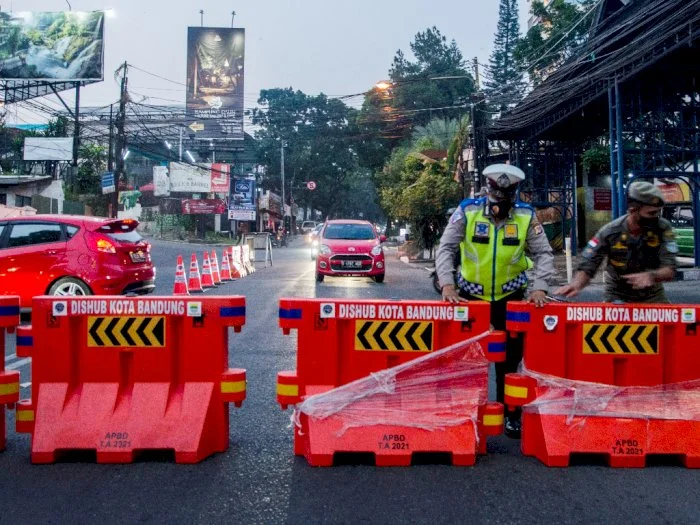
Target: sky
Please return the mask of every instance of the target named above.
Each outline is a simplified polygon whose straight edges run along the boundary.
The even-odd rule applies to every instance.
[[[74,11],[112,9],[106,23],[104,81],[81,89],[81,106],[102,106],[118,100],[119,85],[114,79],[114,72],[123,61],[175,82],[163,80],[134,69],[129,71],[129,86],[134,99],[152,104],[184,104],[187,26],[200,26],[200,9],[204,10],[204,26],[231,27],[231,11],[236,11],[234,26],[246,28],[245,87],[246,109],[254,106],[261,89],[277,87],[292,87],[310,94],[324,93],[333,97],[363,92],[385,77],[398,48],[410,53],[409,45],[416,33],[434,25],[450,40],[455,39],[466,60],[477,57],[481,63],[488,63],[498,16],[498,0],[360,0],[344,2],[335,0],[243,0],[236,2],[201,0],[196,2],[172,0],[69,0]],[[69,9],[66,0],[5,0],[0,5],[3,11],[61,11]],[[18,110],[9,105],[7,122],[39,121],[39,115]],[[520,0],[521,32],[527,28],[529,1]],[[55,95],[47,104],[59,108]],[[65,94],[70,106],[74,91]]]

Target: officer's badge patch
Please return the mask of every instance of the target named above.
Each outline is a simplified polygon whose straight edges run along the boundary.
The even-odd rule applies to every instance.
[[[504,238],[509,239],[517,239],[518,237],[518,228],[517,224],[505,224]]]
[[[674,241],[667,243],[667,249],[669,253],[673,254],[677,254],[679,251],[678,244]]]
[[[594,237],[588,242],[587,246],[592,250],[596,250],[599,244],[599,243],[598,239]]]
[[[612,247],[613,250],[627,250],[627,246],[621,242],[619,241],[617,241]]]
[[[650,248],[655,248],[659,246],[659,238],[654,232],[650,231],[647,234],[647,238],[646,242],[647,246],[652,247]]]
[[[477,222],[475,226],[475,236],[481,238],[488,238],[489,236],[490,227],[489,223],[483,222]]]

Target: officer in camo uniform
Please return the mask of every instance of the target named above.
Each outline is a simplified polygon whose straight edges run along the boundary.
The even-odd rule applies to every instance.
[[[661,283],[674,280],[676,269],[678,248],[670,222],[660,217],[664,202],[662,193],[659,188],[649,182],[633,182],[628,189],[628,213],[604,226],[590,241],[583,253],[583,258],[571,283],[556,290],[555,294],[574,298],[592,279],[603,261],[607,257],[605,297],[606,302],[669,303]]]
[[[555,274],[552,251],[542,226],[539,222],[532,207],[517,200],[517,187],[526,175],[517,167],[504,164],[487,166],[483,173],[487,183],[486,197],[464,200],[453,214],[442,236],[436,256],[436,268],[442,291],[443,300],[454,303],[471,300],[489,301],[491,308],[491,325],[498,330],[505,330],[507,302],[525,299],[528,283],[527,271],[534,269],[534,283],[527,300],[538,306],[544,305],[548,288]],[[506,362],[496,364],[497,400],[503,401],[505,373],[517,372],[523,354],[521,337],[509,338],[506,345]],[[516,411],[505,413],[505,432],[511,437],[520,437],[520,413]],[[453,259],[458,250],[461,255],[461,264],[456,288],[453,275]]]

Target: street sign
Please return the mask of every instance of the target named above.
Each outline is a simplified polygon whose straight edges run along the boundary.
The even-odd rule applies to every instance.
[[[309,181],[306,183],[307,189],[312,190],[312,191],[316,189],[317,186],[315,182],[313,181]]]
[[[240,209],[228,209],[228,220],[248,221],[252,221],[256,220],[256,211],[252,210]]]
[[[114,193],[116,190],[115,181],[115,177],[113,172],[104,172],[101,177],[101,185],[103,194],[107,194]]]
[[[203,123],[194,122],[188,126],[192,131],[196,133],[197,132],[202,131],[206,128],[205,127]]]

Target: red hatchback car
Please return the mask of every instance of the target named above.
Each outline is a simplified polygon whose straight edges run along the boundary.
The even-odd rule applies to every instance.
[[[30,308],[32,297],[42,295],[117,295],[130,293],[145,294],[154,291],[156,272],[151,260],[150,246],[136,231],[137,221],[129,219],[111,219],[76,216],[52,215],[35,215],[0,220],[0,295],[20,295],[22,308]]]
[[[319,234],[319,242],[316,266],[316,281],[322,282],[325,276],[365,276],[372,277],[378,283],[384,282],[385,274],[385,258],[381,243],[386,240],[386,236],[378,236],[376,231],[372,224],[366,221],[348,220],[333,220],[326,223]]]

